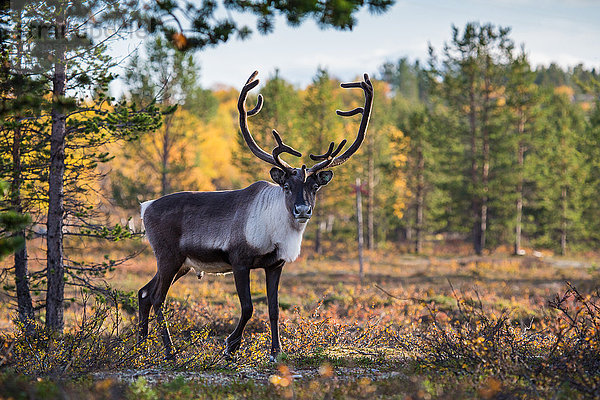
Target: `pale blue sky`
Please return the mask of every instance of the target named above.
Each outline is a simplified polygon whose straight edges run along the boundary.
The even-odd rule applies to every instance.
[[[264,36],[255,33],[248,41],[235,40],[195,54],[201,67],[201,81],[204,87],[214,87],[219,84],[240,87],[253,70],[258,69],[262,78],[270,77],[277,67],[282,77],[298,86],[307,86],[319,66],[329,69],[330,74],[342,80],[349,80],[364,72],[375,74],[385,61],[395,61],[404,56],[426,61],[428,41],[438,50],[450,39],[452,23],[461,28],[469,21],[490,22],[496,25],[513,27],[511,36],[517,45],[524,43],[532,64],[549,64],[552,60],[563,66],[572,66],[579,63],[600,69],[600,1],[586,0],[501,0],[493,1],[473,0],[399,0],[390,11],[382,15],[369,15],[366,11],[358,16],[358,25],[350,32],[319,29],[311,20],[296,28],[290,28],[283,19],[277,21],[274,33]],[[141,39],[135,38],[118,45],[113,54],[121,56],[135,48]],[[253,26],[253,19],[247,21]]]

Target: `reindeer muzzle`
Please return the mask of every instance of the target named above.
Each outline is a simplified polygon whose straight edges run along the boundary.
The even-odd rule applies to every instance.
[[[306,223],[312,216],[312,207],[309,205],[295,205],[293,214],[295,219],[299,222],[302,223]]]

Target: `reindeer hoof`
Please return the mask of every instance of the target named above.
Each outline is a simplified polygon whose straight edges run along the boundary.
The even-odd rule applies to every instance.
[[[269,357],[269,362],[272,363],[276,363],[280,362],[285,356],[285,353],[279,352],[275,353],[271,353]]]

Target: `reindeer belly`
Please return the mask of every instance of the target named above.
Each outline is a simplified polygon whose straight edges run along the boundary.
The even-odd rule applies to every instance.
[[[223,261],[218,261],[206,262],[195,259],[188,257],[184,263],[192,267],[198,274],[200,271],[212,274],[226,274],[232,272],[232,266]]]

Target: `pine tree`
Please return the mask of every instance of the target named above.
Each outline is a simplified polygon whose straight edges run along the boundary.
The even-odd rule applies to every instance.
[[[200,2],[185,0],[170,0],[149,3],[145,17],[146,27],[151,32],[160,31],[180,49],[202,49],[224,43],[235,36],[244,39],[251,35],[252,29],[234,18],[232,12],[252,15],[257,17],[256,29],[262,34],[272,33],[276,16],[284,16],[290,26],[298,26],[308,19],[314,19],[321,28],[332,28],[340,30],[352,30],[357,23],[356,14],[366,6],[369,13],[377,14],[385,12],[394,4],[395,0],[380,0],[337,2],[323,2],[314,0],[298,2],[276,2],[261,0],[251,2],[240,0],[229,0],[222,3],[213,1]]]
[[[490,188],[492,184],[490,171],[493,154],[492,143],[498,136],[497,130],[502,127],[499,121],[502,103],[501,99],[505,73],[513,48],[513,44],[509,37],[510,28],[497,28],[490,24],[468,23],[462,33],[454,26],[451,42],[445,46],[443,63],[436,71],[441,81],[441,93],[452,110],[462,118],[463,130],[461,134],[465,144],[465,160],[469,167],[465,174],[463,191],[470,197],[470,213],[469,218],[472,229],[473,246],[476,253],[480,255],[485,247],[488,228],[488,215],[491,197]]]
[[[140,131],[154,127],[158,122],[156,113],[152,107],[141,112],[121,103],[114,104],[107,94],[108,84],[114,77],[109,70],[115,65],[105,54],[107,39],[94,44],[85,34],[87,28],[116,21],[120,29],[127,25],[127,4],[105,1],[70,2],[59,1],[55,2],[26,2],[10,10],[11,13],[21,12],[11,23],[26,28],[27,44],[26,57],[20,59],[21,63],[10,65],[26,69],[29,83],[35,81],[38,89],[32,96],[50,100],[48,104],[37,104],[27,107],[29,125],[27,130],[20,130],[19,144],[28,143],[34,140],[24,137],[45,136],[50,146],[38,151],[38,156],[45,160],[46,171],[39,169],[32,179],[47,182],[47,197],[38,198],[47,205],[46,327],[54,331],[61,331],[63,327],[64,286],[66,282],[83,286],[91,285],[86,275],[89,269],[76,265],[76,261],[65,257],[63,242],[65,235],[81,234],[106,237],[115,234],[97,222],[95,208],[87,202],[85,193],[91,189],[91,183],[98,174],[96,166],[110,158],[101,148],[108,142],[137,136]],[[18,41],[9,47],[9,52],[20,53]],[[49,121],[49,125],[44,123],[34,121]]]
[[[26,30],[23,23],[24,10],[22,4],[16,3],[11,10],[2,10],[1,18],[2,26],[1,49],[2,66],[0,70],[1,80],[0,90],[2,94],[0,112],[2,119],[0,126],[0,157],[2,175],[0,179],[5,179],[9,184],[9,192],[0,202],[5,216],[11,220],[25,213],[34,213],[38,211],[35,199],[45,196],[44,178],[36,178],[45,162],[44,150],[47,144],[47,138],[40,132],[48,125],[38,111],[47,103],[43,96],[45,92],[43,82],[30,74],[31,63],[26,50]],[[31,282],[29,271],[27,248],[27,238],[31,223],[17,224],[18,229],[13,230],[9,240],[20,244],[15,248],[14,261],[14,276],[17,301],[18,317],[24,328],[25,334],[33,331],[34,311],[32,297],[30,292]],[[13,34],[3,34],[12,28]],[[27,222],[33,222],[28,217]]]
[[[600,244],[600,202],[598,202],[598,194],[600,191],[600,101],[596,100],[589,113],[586,123],[585,132],[580,145],[582,154],[584,158],[583,162],[587,165],[589,169],[583,187],[583,203],[582,220],[585,226],[585,239],[587,246],[594,248]],[[596,99],[600,98],[600,79],[596,78],[589,81],[589,84],[583,86],[583,91],[590,94]]]
[[[523,209],[525,200],[525,190],[528,183],[525,174],[526,151],[533,146],[533,138],[535,134],[536,125],[539,123],[540,103],[537,86],[534,82],[535,78],[535,73],[531,68],[524,49],[520,53],[511,63],[506,88],[506,98],[511,129],[516,137],[516,166],[512,162],[509,168],[516,170],[516,194],[515,221],[514,254],[522,254],[523,218]]]
[[[426,175],[427,162],[432,162],[427,155],[429,142],[430,128],[429,114],[424,106],[414,111],[409,115],[407,128],[405,131],[410,139],[410,169],[412,173],[409,187],[414,196],[414,219],[415,243],[414,250],[416,254],[421,254],[423,245],[423,237],[425,229],[424,221],[425,201],[427,188]]]
[[[533,207],[533,215],[537,230],[537,243],[546,247],[558,249],[561,255],[566,255],[570,242],[577,243],[585,234],[582,218],[583,207],[582,196],[583,184],[588,173],[581,150],[580,138],[584,131],[584,121],[582,112],[578,105],[572,104],[569,98],[563,94],[548,93],[544,101],[544,124],[536,139],[535,151],[531,158],[530,173],[535,181]]]

